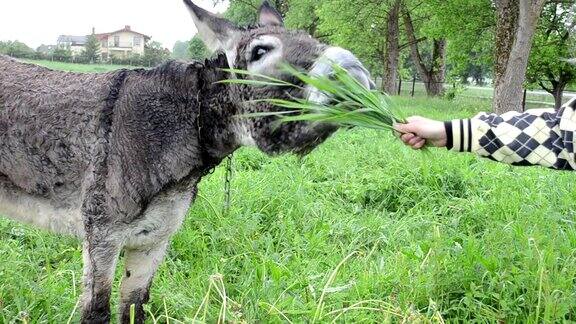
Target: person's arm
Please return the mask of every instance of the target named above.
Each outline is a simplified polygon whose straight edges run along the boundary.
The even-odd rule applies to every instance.
[[[524,113],[510,112],[500,115],[482,113],[471,119],[455,120],[443,123],[419,117],[413,117],[409,119],[407,124],[396,125],[396,129],[403,134],[401,138],[408,145],[418,150],[427,144],[439,147],[446,147],[450,150],[461,152],[471,152],[501,162],[516,165],[539,165],[551,168],[565,170],[576,170],[574,139],[576,131],[576,97],[558,110],[549,109],[533,110]]]

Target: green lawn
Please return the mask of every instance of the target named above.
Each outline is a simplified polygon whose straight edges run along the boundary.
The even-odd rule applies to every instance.
[[[269,158],[252,149],[244,149],[236,154],[232,209],[229,215],[221,215],[224,170],[220,168],[201,183],[200,193],[157,276],[151,292],[150,322],[166,323],[166,316],[188,323],[197,321],[213,323],[223,314],[232,322],[365,322],[433,321],[524,322],[576,321],[576,205],[576,184],[573,173],[551,171],[540,168],[520,168],[497,164],[468,155],[432,149],[428,152],[415,152],[403,146],[388,133],[356,129],[339,132],[303,160],[291,155]],[[66,323],[70,317],[77,322],[82,269],[80,244],[75,239],[59,237],[12,222],[0,220],[0,322]],[[398,99],[408,112],[440,118],[464,117],[489,108],[489,103],[465,98],[450,103],[439,99],[405,99]],[[116,309],[117,288],[113,296]]]
[[[526,103],[527,108],[554,108],[554,97],[540,89],[534,89],[527,92]],[[466,97],[484,101],[491,102],[494,94],[494,89],[488,86],[484,87],[468,85],[463,87],[458,93],[457,96],[462,97]],[[402,84],[401,95],[406,97],[411,96],[412,88],[412,81],[404,81]],[[414,88],[414,92],[417,97],[425,96],[426,92],[424,84],[420,82],[416,82]],[[564,96],[564,103],[571,99],[574,92],[572,89],[566,89]],[[451,85],[447,84],[445,89],[450,89]]]
[[[92,73],[100,73],[107,72],[124,68],[136,68],[132,66],[115,65],[107,64],[81,64],[61,62],[56,61],[42,60],[23,60],[27,62],[36,64],[56,70],[60,70],[73,72]]]

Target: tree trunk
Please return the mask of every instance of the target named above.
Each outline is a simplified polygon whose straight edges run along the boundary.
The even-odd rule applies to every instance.
[[[566,85],[564,84],[558,84],[553,91],[552,95],[554,96],[555,102],[555,109],[560,109],[563,103],[563,93]]]
[[[538,19],[546,0],[523,0],[518,3],[519,11],[516,30],[513,43],[509,52],[504,71],[498,71],[495,86],[493,106],[494,111],[499,114],[513,110],[518,111],[522,111],[522,97],[523,85],[525,80],[529,56]],[[496,2],[499,9],[499,19],[503,3],[510,4],[509,0],[500,0]],[[497,64],[504,62],[504,56],[496,58]],[[497,39],[497,47],[508,46],[507,44],[500,43]],[[505,53],[505,49],[498,49],[496,53]],[[514,4],[508,7],[509,9],[514,8]],[[515,14],[511,11],[509,14]],[[509,25],[505,28],[511,28]],[[499,30],[497,34],[502,33]]]
[[[553,77],[553,75],[549,73],[549,81],[552,86],[551,88],[546,87],[543,82],[539,82],[542,89],[549,93],[554,97],[555,101],[555,109],[561,108],[563,99],[563,93],[568,82],[568,80],[563,79],[563,74],[560,75],[560,82],[550,77]]]
[[[407,36],[410,48],[410,55],[413,62],[422,80],[425,84],[429,84],[429,76],[427,70],[422,61],[422,58],[419,51],[417,38],[416,37],[414,28],[410,14],[404,7],[403,10],[403,18]]]
[[[495,0],[497,11],[497,21],[495,41],[494,86],[496,87],[501,83],[502,78],[505,73],[508,61],[518,26],[519,5],[517,0]]]
[[[548,81],[551,85],[550,88],[545,85],[544,82],[540,81],[539,82],[540,87],[544,90],[549,93],[554,97],[555,101],[555,109],[561,108],[563,99],[563,93],[566,87],[570,81],[572,77],[570,74],[566,74],[561,71],[559,81],[554,78],[554,76],[549,69],[547,73],[548,75]]]
[[[398,93],[398,75],[399,77],[398,69],[400,53],[399,44],[399,16],[401,0],[396,0],[388,13],[387,20],[386,43],[386,50],[384,56],[383,91],[391,95]]]
[[[433,39],[433,46],[432,61],[431,66],[429,70],[429,77],[431,81],[430,86],[427,90],[428,96],[438,96],[443,95],[444,91],[445,73],[446,67],[445,63],[446,59],[446,39]]]
[[[429,69],[425,64],[420,53],[418,45],[419,41],[416,36],[414,26],[410,14],[404,6],[403,11],[403,18],[407,36],[410,47],[410,52],[411,58],[415,66],[422,81],[424,82],[428,96],[438,96],[443,94],[444,90],[443,84],[445,81],[445,71],[446,43],[446,39],[434,39],[433,44],[432,61]]]

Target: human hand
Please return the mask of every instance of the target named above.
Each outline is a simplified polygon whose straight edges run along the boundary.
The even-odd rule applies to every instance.
[[[445,147],[447,143],[447,136],[444,124],[443,122],[433,120],[417,116],[409,117],[406,124],[395,124],[394,126],[395,130],[401,133],[400,137],[403,142],[414,149],[420,149],[429,144],[436,147]]]

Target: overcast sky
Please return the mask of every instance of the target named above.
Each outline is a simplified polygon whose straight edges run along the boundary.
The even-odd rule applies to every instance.
[[[96,28],[97,33],[111,32],[121,29],[126,25],[130,25],[134,31],[148,35],[171,50],[175,42],[179,40],[189,40],[196,33],[196,29],[186,8],[181,0],[26,0],[0,0],[0,40],[19,40],[34,48],[42,44],[55,44],[59,35],[86,35],[91,33],[92,27]],[[226,5],[222,4],[215,8],[212,4],[212,0],[196,0],[197,4],[213,12],[223,12]]]

